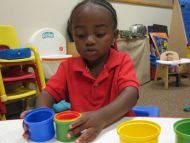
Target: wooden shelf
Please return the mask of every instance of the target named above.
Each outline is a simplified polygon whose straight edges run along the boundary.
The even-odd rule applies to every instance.
[[[173,6],[173,0],[112,0],[110,1],[117,2],[130,3],[131,4],[144,5],[156,7],[167,8],[171,8],[172,10]]]

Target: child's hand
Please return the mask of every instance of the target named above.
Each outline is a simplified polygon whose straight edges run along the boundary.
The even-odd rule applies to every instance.
[[[23,136],[25,139],[29,139],[28,129],[24,122],[23,123],[23,127],[24,131]],[[29,111],[25,111],[20,114],[20,118],[23,119],[27,113],[28,112],[31,110],[27,110]]]
[[[97,111],[95,112],[87,112],[82,114],[81,118],[77,120],[70,125],[70,128],[73,130],[68,133],[68,137],[71,137],[76,134],[81,133],[81,136],[74,142],[77,143],[86,143],[91,141],[97,137],[97,136],[101,131],[104,127],[104,123],[102,115]]]

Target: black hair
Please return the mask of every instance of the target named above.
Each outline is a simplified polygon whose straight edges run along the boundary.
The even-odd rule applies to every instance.
[[[113,25],[115,30],[117,27],[118,22],[117,21],[117,16],[116,11],[110,3],[106,0],[83,0],[83,1],[79,3],[74,7],[72,11],[69,19],[67,25],[67,33],[71,41],[73,41],[73,38],[71,33],[72,27],[71,29],[72,21],[72,17],[76,9],[82,6],[86,5],[90,3],[102,6],[108,10],[111,14],[112,20],[113,18]]]

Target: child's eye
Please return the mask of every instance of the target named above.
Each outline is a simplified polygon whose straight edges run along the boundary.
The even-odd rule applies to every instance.
[[[81,38],[85,38],[85,34],[75,34],[76,37]]]
[[[101,38],[105,36],[105,33],[98,33],[97,32],[96,37]]]
[[[84,38],[86,36],[82,34],[77,34],[75,35],[79,38]]]

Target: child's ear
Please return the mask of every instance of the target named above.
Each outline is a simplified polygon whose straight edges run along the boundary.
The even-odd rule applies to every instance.
[[[119,30],[117,28],[114,32],[114,41],[118,39],[119,37]]]

